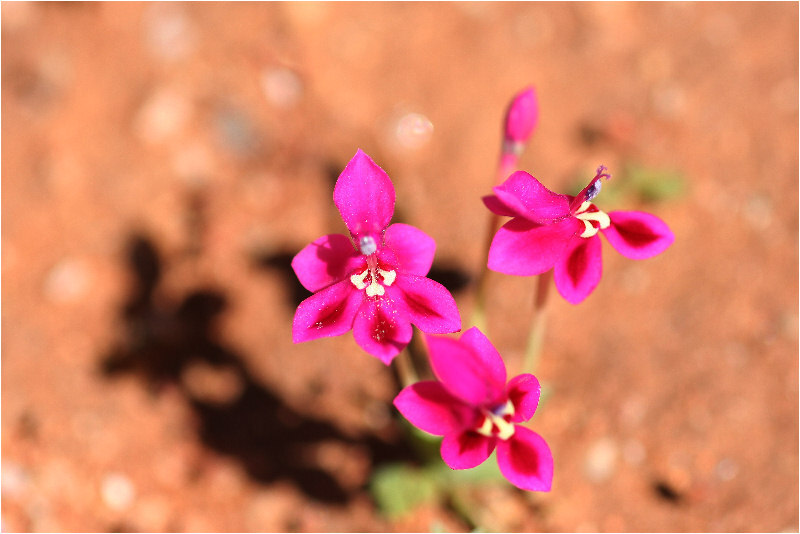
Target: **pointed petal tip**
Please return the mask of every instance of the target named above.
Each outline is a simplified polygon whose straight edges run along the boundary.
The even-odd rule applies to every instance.
[[[569,245],[563,256],[557,261],[554,267],[554,282],[559,293],[566,300],[575,306],[580,303],[592,293],[599,283],[602,277],[602,245],[598,235],[588,238],[575,238]]]
[[[500,441],[497,446],[497,460],[501,472],[508,481],[523,490],[547,492],[551,490],[554,470],[553,456],[548,445],[540,435],[525,427],[516,424],[514,436],[506,441]]]
[[[626,257],[633,259],[647,259],[663,252],[673,244],[675,239],[674,234],[664,221],[654,215],[645,212],[635,211],[616,211],[608,213],[611,220],[611,226],[602,231],[613,248]]]
[[[412,327],[407,318],[395,313],[395,309],[390,301],[379,299],[366,298],[356,314],[353,324],[353,336],[359,346],[369,354],[379,359],[386,365],[390,365],[392,361],[410,342],[412,335]]]
[[[351,235],[356,236],[372,233],[376,234],[382,232],[388,225],[394,212],[395,200],[395,191],[389,175],[359,148],[339,176],[334,187],[334,201]]]

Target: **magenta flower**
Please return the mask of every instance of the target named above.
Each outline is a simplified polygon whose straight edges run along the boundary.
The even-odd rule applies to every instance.
[[[344,334],[352,329],[355,340],[364,350],[388,364],[410,341],[412,334],[411,322],[427,333],[447,333],[460,331],[461,319],[454,299],[442,285],[425,277],[433,264],[435,241],[419,229],[399,223],[388,226],[394,211],[395,191],[389,176],[359,149],[337,180],[334,191],[334,201],[351,235],[332,234],[323,236],[307,246],[293,258],[292,267],[303,286],[316,293],[299,304],[294,318],[292,331],[294,343]]]
[[[523,171],[517,171],[502,184],[493,189],[495,194],[483,198],[485,204],[495,214],[515,217],[498,230],[491,244],[488,257],[488,268],[502,273],[525,276],[537,275],[554,268],[554,282],[560,294],[570,303],[577,304],[584,300],[598,284],[602,276],[601,232],[618,252],[631,259],[646,259],[661,253],[673,243],[674,235],[662,220],[653,215],[637,211],[614,211],[606,214],[590,202],[601,190],[601,179],[610,177],[601,166],[592,181],[575,197],[550,191],[531,175]]]
[[[514,485],[525,490],[550,491],[553,474],[553,458],[548,446],[542,437],[519,423],[529,420],[535,413],[540,398],[540,384],[532,374],[520,374],[507,383],[505,363],[492,344],[475,326],[462,334],[460,339],[426,336],[432,366],[438,381],[423,381],[404,388],[394,400],[394,406],[414,425],[428,433],[444,436],[441,446],[441,455],[445,463],[453,469],[469,469],[483,463],[496,448],[500,472]]]

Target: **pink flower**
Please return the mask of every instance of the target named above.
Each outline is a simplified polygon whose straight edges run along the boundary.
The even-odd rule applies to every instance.
[[[292,331],[294,343],[344,334],[352,329],[355,340],[364,350],[388,364],[410,341],[412,334],[411,322],[426,333],[446,333],[460,331],[461,319],[454,299],[442,285],[425,277],[433,264],[435,241],[422,231],[406,224],[389,224],[394,211],[395,191],[390,177],[367,155],[359,149],[339,177],[334,190],[334,201],[350,233],[350,238],[340,234],[325,235],[308,245],[293,258],[292,267],[303,286],[315,293],[299,305],[294,318]]]
[[[540,384],[532,374],[518,375],[506,384],[506,370],[503,360],[491,343],[477,328],[473,327],[463,333],[460,339],[426,336],[432,367],[439,381],[423,381],[404,388],[394,400],[394,405],[412,424],[429,433],[444,436],[441,446],[441,454],[445,463],[453,469],[469,469],[483,463],[496,448],[499,469],[511,483],[522,489],[538,491],[550,491],[553,474],[553,459],[549,448],[543,438],[526,427],[515,424],[529,420],[535,413],[540,398]]]
[[[537,275],[554,268],[554,280],[559,293],[570,303],[577,304],[584,300],[598,284],[602,276],[601,233],[618,252],[631,259],[646,259],[661,253],[673,243],[674,235],[662,220],[653,215],[637,211],[614,211],[606,214],[591,203],[601,189],[601,179],[610,177],[601,166],[589,184],[575,197],[550,191],[531,175],[523,171],[517,171],[502,184],[493,189],[495,194],[483,198],[485,204],[495,214],[515,217],[498,230],[489,249],[488,269],[508,274],[526,276]]]

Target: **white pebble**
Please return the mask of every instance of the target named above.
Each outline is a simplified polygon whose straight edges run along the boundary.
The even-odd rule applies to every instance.
[[[278,68],[270,68],[264,71],[261,76],[261,86],[268,101],[274,106],[281,109],[288,109],[294,107],[301,99],[303,92],[303,84],[299,76],[293,71],[287,68],[276,67]]]
[[[157,58],[166,62],[176,61],[186,57],[194,51],[196,40],[196,31],[186,15],[183,7],[172,3],[167,4],[153,3],[149,8],[144,17],[144,24],[145,40],[153,55]]]
[[[44,292],[46,297],[51,301],[60,303],[73,302],[85,295],[89,287],[90,279],[89,267],[83,261],[75,259],[64,259],[49,271],[44,282]]]
[[[2,463],[2,469],[1,484],[3,496],[17,498],[21,496],[29,486],[29,477],[27,471],[21,466],[12,462],[6,461]]]
[[[185,97],[170,89],[160,89],[148,98],[137,114],[134,125],[135,132],[143,141],[155,144],[164,142],[177,135],[189,120],[191,112],[191,106]]]
[[[722,481],[729,481],[736,477],[739,471],[738,465],[732,460],[728,458],[725,458],[719,461],[715,469],[715,473],[718,479]]]
[[[584,472],[587,478],[594,482],[601,482],[606,480],[612,476],[616,467],[618,453],[616,444],[611,438],[603,438],[598,440],[592,445],[587,453],[584,463]]]
[[[135,497],[135,489],[132,483],[126,476],[119,473],[112,473],[105,476],[102,482],[101,492],[103,501],[110,509],[118,511],[124,510],[130,507]]]
[[[394,135],[398,143],[402,148],[411,149],[417,149],[428,143],[432,136],[433,130],[433,124],[428,118],[421,114],[417,113],[409,113],[402,116],[397,122],[394,129]]]

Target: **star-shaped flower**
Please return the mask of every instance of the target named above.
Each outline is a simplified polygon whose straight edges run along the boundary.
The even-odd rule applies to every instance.
[[[618,252],[631,259],[646,259],[661,253],[673,243],[674,235],[663,221],[654,215],[638,211],[614,211],[607,214],[599,209],[591,202],[601,190],[601,179],[610,177],[601,166],[591,181],[576,197],[552,192],[527,172],[517,171],[502,184],[493,189],[495,194],[483,198],[485,204],[493,213],[514,218],[498,230],[491,244],[488,257],[488,269],[507,274],[526,276],[535,275],[554,269],[554,281],[559,292],[567,301],[576,304],[584,300],[598,284],[602,276],[601,232]]]
[[[553,474],[553,459],[549,447],[541,436],[527,428],[518,424],[529,420],[537,410],[540,394],[540,384],[532,374],[520,374],[506,383],[507,376],[504,361],[492,344],[475,326],[462,334],[459,340],[442,337],[426,336],[432,366],[438,381],[423,381],[404,388],[394,400],[394,404],[404,417],[420,429],[432,434],[444,436],[441,446],[441,454],[445,463],[453,469],[469,469],[483,463],[496,448],[500,472],[514,485],[525,490],[550,491]]]
[[[442,285],[426,277],[432,265],[435,248],[435,240],[417,228],[401,223],[389,225],[394,211],[395,191],[389,176],[363,151],[358,151],[339,176],[334,189],[334,201],[350,233],[350,237],[339,234],[325,235],[308,245],[293,258],[292,267],[303,286],[316,293],[299,304],[294,318],[292,331],[294,343],[343,334],[352,329],[355,340],[364,350],[388,364],[410,341],[412,334],[411,322],[427,333],[449,333],[461,330],[461,319],[454,299]]]

